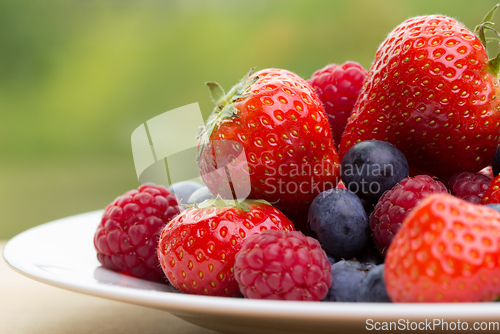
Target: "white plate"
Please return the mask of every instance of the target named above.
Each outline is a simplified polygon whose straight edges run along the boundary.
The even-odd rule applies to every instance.
[[[58,287],[82,293],[164,310],[189,322],[207,328],[226,333],[325,333],[344,332],[348,333],[363,332],[376,326],[382,326],[384,322],[395,322],[399,329],[418,326],[423,327],[427,320],[427,329],[442,330],[446,321],[450,330],[454,326],[465,326],[462,322],[467,322],[468,329],[472,329],[476,322],[500,322],[500,303],[454,304],[393,304],[298,302],[268,301],[188,295],[172,292],[169,286],[128,277],[102,268],[97,260],[93,244],[93,234],[103,211],[95,211],[58,220],[28,230],[11,239],[5,247],[3,255],[8,264],[27,277]]]

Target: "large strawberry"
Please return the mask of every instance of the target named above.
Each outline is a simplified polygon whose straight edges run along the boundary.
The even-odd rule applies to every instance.
[[[213,194],[218,194],[225,198],[239,198],[243,196],[250,198],[262,198],[272,202],[278,202],[281,208],[298,210],[307,206],[319,193],[336,185],[339,172],[339,159],[333,144],[329,124],[319,99],[309,84],[297,75],[289,71],[280,69],[266,69],[258,72],[253,75],[249,74],[226,94],[217,83],[207,83],[211,89],[213,99],[217,105],[200,135],[198,164],[204,181]]]
[[[498,143],[500,127],[500,101],[497,97],[499,90],[497,79],[499,57],[489,61],[486,53],[484,31],[491,28],[492,10],[477,29],[478,37],[453,18],[435,15],[416,17],[407,20],[394,29],[378,49],[363,89],[346,127],[339,149],[341,157],[357,142],[374,139],[389,141],[398,147],[407,158],[410,166],[421,169],[440,177],[447,177],[458,171],[476,172],[491,162]]]
[[[267,229],[292,231],[295,227],[285,215],[264,201],[244,201],[240,203],[233,201],[223,201],[220,197],[214,200],[208,200],[196,207],[192,207],[184,211],[174,219],[163,229],[158,246],[158,255],[161,266],[171,284],[182,292],[192,294],[203,294],[215,296],[232,296],[241,294],[234,276],[235,255],[241,248],[243,242],[250,236]]]
[[[500,213],[487,207],[467,202],[447,194],[434,194],[421,201],[405,219],[388,250],[385,263],[385,280],[388,294],[393,302],[465,302],[492,301],[500,296]]]
[[[487,204],[491,204],[500,203],[500,175],[499,175],[493,179],[489,185],[481,200],[481,204],[485,205]]]

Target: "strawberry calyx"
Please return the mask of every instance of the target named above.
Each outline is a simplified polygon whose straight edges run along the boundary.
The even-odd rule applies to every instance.
[[[271,203],[265,200],[260,199],[256,199],[234,200],[224,199],[219,195],[214,199],[208,199],[198,204],[196,203],[192,205],[187,205],[188,207],[192,207],[201,209],[213,207],[216,208],[235,208],[243,211],[250,212],[249,204],[255,203],[259,203],[264,204],[271,206]]]
[[[493,39],[498,40],[498,37],[500,34],[497,30],[493,28],[494,23],[492,21],[495,12],[500,5],[500,4],[496,4],[486,15],[481,23],[475,27],[474,33],[479,39],[485,48],[486,50],[486,45],[489,40]],[[487,71],[494,75],[496,77],[500,69],[500,51],[495,57],[490,59],[488,63]],[[497,37],[493,38],[488,38],[484,35],[486,30],[490,31],[497,35]]]
[[[217,82],[208,82],[204,83],[209,87],[211,98],[216,105],[203,128],[202,126],[198,134],[199,144],[197,159],[201,156],[202,151],[204,147],[209,141],[211,135],[216,128],[225,122],[230,121],[234,118],[239,118],[237,111],[234,106],[234,102],[244,98],[254,96],[250,94],[245,94],[243,93],[260,78],[257,75],[250,80],[249,79],[255,68],[251,68],[249,72],[241,79],[239,83],[233,86],[230,91],[226,94],[223,88]]]

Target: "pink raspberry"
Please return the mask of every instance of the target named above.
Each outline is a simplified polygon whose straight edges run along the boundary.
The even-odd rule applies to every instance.
[[[338,146],[348,118],[351,114],[367,73],[367,72],[359,63],[348,61],[341,65],[330,64],[321,69],[316,71],[308,81],[315,90],[319,98],[322,102],[330,124],[335,145]]]
[[[453,195],[471,203],[480,204],[483,197],[491,182],[490,178],[484,175],[479,173],[465,172],[458,172],[451,176],[448,182],[448,187]]]
[[[370,216],[370,226],[373,232],[373,236],[375,244],[380,253],[385,256],[385,253],[392,241],[394,236],[399,229],[406,215],[424,198],[434,193],[447,193],[447,189],[444,184],[431,178],[429,175],[418,175],[414,177],[409,177],[404,179],[390,190],[384,193],[377,203],[373,212]]]
[[[325,297],[332,282],[331,271],[331,266],[326,254],[322,249],[318,241],[297,231],[286,232],[286,231],[265,230],[259,234],[251,236],[245,241],[235,260],[235,277],[242,293],[245,297],[255,299],[297,300],[320,301]]]
[[[164,281],[164,275],[157,257],[157,247],[160,234],[164,226],[181,211],[175,195],[162,186],[157,186],[150,184],[141,185],[137,190],[131,190],[114,200],[106,209],[94,236],[94,245],[97,251],[97,258],[104,267],[137,277],[154,281]]]

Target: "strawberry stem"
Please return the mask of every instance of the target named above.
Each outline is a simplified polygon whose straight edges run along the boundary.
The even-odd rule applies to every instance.
[[[500,36],[500,34],[493,27],[494,23],[492,21],[495,12],[500,5],[500,4],[496,4],[486,15],[481,23],[477,26],[475,28],[474,32],[481,42],[486,50],[486,45],[488,40],[485,35],[485,30],[491,31]],[[488,65],[487,71],[491,73],[495,76],[497,76],[500,69],[500,53],[498,53],[494,58],[490,58]]]
[[[206,200],[202,203],[193,205],[193,207],[202,209],[211,207],[222,208],[236,208],[247,212],[251,211],[249,205],[249,204],[254,203],[259,203],[268,205],[272,206],[269,202],[260,199],[258,200],[252,200],[246,199],[242,201],[222,199],[219,194],[216,199],[210,199]]]
[[[226,94],[223,89],[218,83],[212,82],[207,82],[206,84],[209,88],[211,97],[216,105],[205,125],[198,134],[199,142],[199,148],[197,156],[197,161],[199,158],[205,145],[209,142],[210,136],[217,127],[224,122],[230,121],[234,118],[240,118],[237,114],[238,111],[234,108],[234,102],[240,99],[252,96],[251,94],[243,95],[244,92],[260,78],[255,75],[250,81],[249,79],[254,69],[253,67],[240,81],[240,82],[232,87],[230,91]]]

